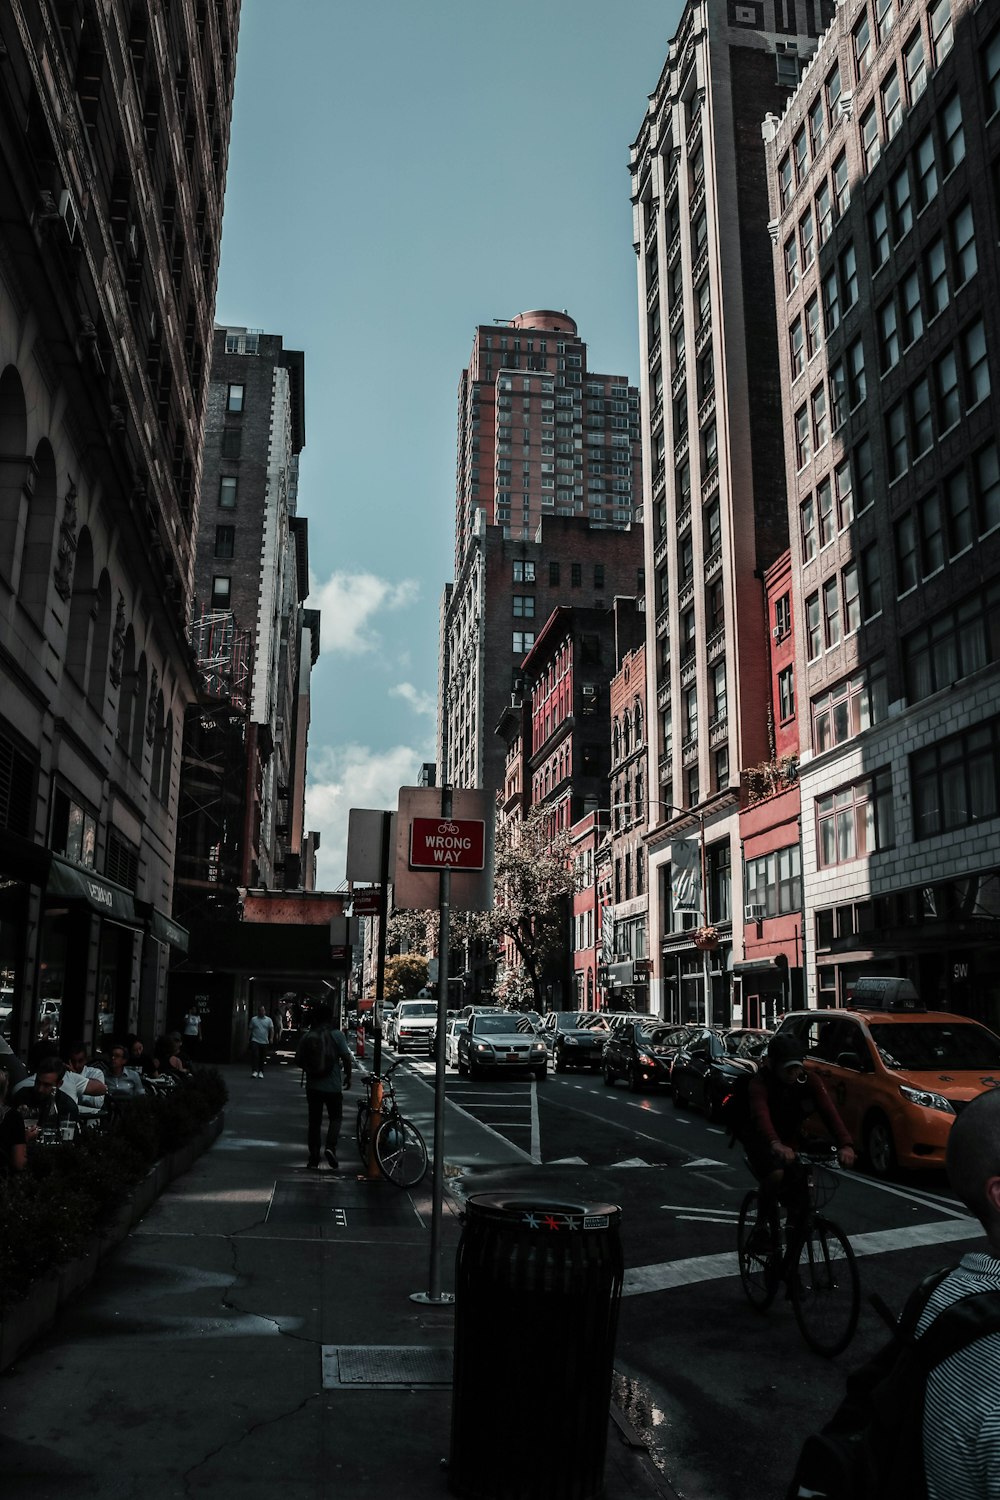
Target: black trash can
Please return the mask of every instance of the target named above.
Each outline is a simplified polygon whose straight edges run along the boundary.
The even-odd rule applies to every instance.
[[[619,1207],[554,1201],[513,1194],[470,1196],[457,1256],[455,1339],[449,1489],[470,1500],[596,1500],[603,1492],[614,1348],[623,1272]]]

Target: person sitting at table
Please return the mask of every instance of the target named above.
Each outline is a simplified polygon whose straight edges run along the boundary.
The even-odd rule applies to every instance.
[[[111,1047],[110,1062],[110,1071],[106,1079],[109,1096],[116,1100],[132,1099],[145,1095],[145,1090],[140,1072],[135,1068],[128,1065],[128,1053],[125,1044],[117,1043]]]
[[[26,1122],[18,1109],[7,1103],[9,1080],[7,1071],[0,1068],[0,1178],[11,1172],[24,1170],[27,1160],[27,1135]],[[32,1136],[36,1133],[38,1127],[32,1126]]]
[[[22,1081],[14,1090],[12,1102],[19,1109],[37,1117],[38,1129],[55,1131],[66,1120],[79,1122],[80,1112],[74,1096],[60,1086],[65,1071],[62,1061],[58,1057],[51,1056],[41,1060],[35,1072]]]
[[[165,1035],[158,1040],[155,1050],[162,1072],[168,1076],[189,1078],[193,1075],[188,1058],[183,1054],[180,1033],[173,1032]]]
[[[159,1070],[159,1064],[152,1052],[147,1052],[142,1041],[137,1034],[132,1033],[126,1036],[125,1041],[127,1056],[127,1066],[135,1070],[141,1075],[156,1074]]]
[[[85,1045],[82,1041],[76,1041],[69,1050],[68,1059],[68,1068],[61,1085],[66,1091],[79,1090],[79,1086],[71,1081],[68,1089],[65,1081],[72,1075],[105,1085],[105,1072],[89,1062]],[[93,1090],[77,1091],[76,1096],[83,1121],[96,1117],[101,1111],[107,1091],[106,1086],[99,1091]]]

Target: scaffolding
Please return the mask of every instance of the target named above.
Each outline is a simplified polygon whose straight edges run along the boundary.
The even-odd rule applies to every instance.
[[[181,921],[197,913],[208,918],[224,918],[235,913],[239,886],[244,883],[245,836],[252,653],[251,632],[240,629],[233,612],[204,609],[190,630],[200,689],[199,700],[190,706],[185,717],[180,796],[174,911]]]

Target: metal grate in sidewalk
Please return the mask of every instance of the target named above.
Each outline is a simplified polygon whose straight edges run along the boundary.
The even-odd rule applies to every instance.
[[[447,1389],[451,1387],[453,1352],[451,1346],[395,1346],[323,1345],[322,1350],[322,1384],[324,1389],[409,1389],[413,1387]]]

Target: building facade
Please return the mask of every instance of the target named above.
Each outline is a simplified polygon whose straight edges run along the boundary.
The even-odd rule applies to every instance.
[[[619,656],[619,668],[610,685],[611,743],[609,828],[598,857],[598,886],[601,893],[599,995],[607,1009],[649,1011],[648,914],[645,832],[648,821],[648,764],[646,694],[646,651],[643,643]]]
[[[141,1030],[148,1037],[164,1025],[167,960],[188,941],[171,915],[181,727],[196,687],[187,631],[193,599],[204,414],[234,79],[239,0],[205,4],[79,0],[55,7],[37,0],[10,0],[0,17],[0,449],[0,985],[10,996],[9,1034],[18,1048],[31,1042],[43,1009],[65,1040]]]
[[[194,984],[220,1047],[229,1031],[239,1030],[247,980],[243,973],[224,974],[217,958],[221,925],[235,925],[244,911],[246,890],[297,891],[313,889],[317,836],[306,831],[304,814],[311,677],[320,649],[320,612],[304,607],[308,591],[308,523],[298,507],[299,458],[304,446],[304,356],[285,347],[280,336],[233,327],[215,329],[208,401],[204,472],[196,556],[192,639],[202,689],[185,720],[174,910],[191,930],[191,951],[176,967],[170,984],[178,1006],[186,1005]]]
[[[958,0],[906,5],[843,3],[796,95],[766,129],[779,323],[795,617],[800,623],[798,673],[807,995],[811,1005],[843,1004],[861,972],[909,976],[924,1000],[1000,1025],[1000,635],[1000,458],[997,445],[1000,330],[998,175],[1000,168],[1000,26],[995,8]]]
[[[787,517],[773,274],[765,226],[770,215],[761,121],[784,106],[835,7],[827,2],[795,6],[768,1],[750,7],[688,3],[630,156],[639,299],[647,596],[647,694],[650,712],[648,848],[652,1009],[667,1018],[728,1020],[732,1012],[731,964],[742,956],[741,908],[732,908],[732,865],[737,850],[740,771],[775,757],[768,717],[768,654],[763,648],[762,573],[787,546]],[[672,840],[699,844],[698,911],[679,909],[671,882]],[[692,931],[710,925],[716,936],[708,958],[694,945]]]

